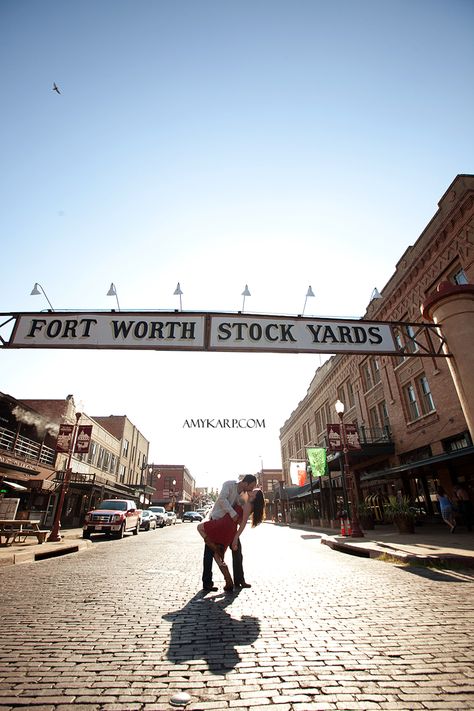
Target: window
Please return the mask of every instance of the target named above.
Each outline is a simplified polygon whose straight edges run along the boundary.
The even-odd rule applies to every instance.
[[[468,284],[468,280],[466,275],[463,269],[459,268],[451,277],[451,280],[455,283],[453,284],[459,285]]]
[[[303,435],[304,445],[310,444],[311,442],[310,424],[307,420],[303,425]]]
[[[345,389],[343,385],[341,385],[341,386],[337,388],[337,399],[343,403],[347,402],[345,400]]]
[[[443,447],[446,452],[450,452],[455,451],[466,448],[472,445],[468,432],[462,434],[444,441],[443,442]]]
[[[389,427],[390,424],[389,419],[387,407],[385,401],[383,401],[378,404],[380,421],[384,427]]]
[[[128,457],[129,449],[129,441],[125,439],[123,441],[122,450],[122,454],[124,457]]]
[[[296,452],[298,456],[298,454],[301,448],[301,438],[299,432],[296,432],[295,435]]]
[[[420,412],[416,396],[416,392],[412,384],[408,384],[404,389],[404,393],[409,414],[411,421],[420,417]]]
[[[119,475],[119,479],[122,483],[125,479],[126,471],[126,466],[121,464],[120,466]]]
[[[376,407],[374,407],[369,410],[369,415],[370,425],[373,430],[379,430],[380,428],[379,415]]]
[[[371,371],[368,362],[365,362],[362,366],[361,370],[362,372],[362,377],[364,388],[364,392],[366,392],[372,388],[373,386]]]
[[[381,379],[380,370],[380,363],[378,358],[374,358],[371,362],[373,379],[374,384],[379,383]]]
[[[91,442],[88,455],[88,462],[92,464],[96,461],[95,460],[97,453],[98,446],[96,442],[92,441]]]
[[[355,403],[355,398],[352,383],[348,381],[347,384],[347,389],[349,405],[350,408],[354,407]]]
[[[415,340],[415,329],[410,325],[405,326],[406,340],[406,346],[408,351],[412,353],[417,352],[419,349],[418,345]]]
[[[317,435],[322,432],[323,428],[322,419],[322,411],[321,409],[315,412],[315,421],[316,433]]]
[[[96,466],[98,467],[96,468],[103,468],[103,463],[105,451],[102,447],[99,446],[99,448]]]
[[[395,339],[396,343],[398,349],[402,350],[404,349],[404,345],[400,332],[397,330],[394,335],[395,335]],[[398,359],[398,364],[402,363],[405,359],[405,355],[401,354]]]
[[[433,399],[430,390],[429,384],[427,379],[424,375],[419,378],[419,380],[421,405],[423,413],[424,414],[434,411],[435,407]]]
[[[108,471],[109,467],[110,458],[110,454],[108,451],[104,451],[104,455],[103,459],[102,468],[104,471]]]

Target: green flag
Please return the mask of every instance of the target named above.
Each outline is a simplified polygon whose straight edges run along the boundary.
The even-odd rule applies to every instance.
[[[326,448],[307,448],[306,450],[308,459],[311,467],[312,472],[312,476],[316,477],[319,476],[324,476],[327,472],[327,465]]]

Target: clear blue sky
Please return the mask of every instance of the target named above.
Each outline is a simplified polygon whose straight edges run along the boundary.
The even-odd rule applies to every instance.
[[[116,306],[106,294],[111,281],[116,284],[122,309],[176,309],[175,284],[181,282],[184,310],[239,310],[245,282],[252,292],[245,305],[250,312],[300,314],[309,283],[317,296],[309,300],[306,313],[338,317],[362,316],[374,287],[382,288],[408,245],[413,243],[436,210],[437,202],[457,173],[473,173],[474,3],[470,0],[343,1],[297,0],[208,1],[84,0],[79,2],[0,0],[1,117],[0,228],[1,254],[0,311],[45,309],[45,299],[28,295],[35,281],[41,282],[56,309],[104,309]],[[186,463],[199,483],[215,485],[234,474],[280,464],[278,430],[305,393],[319,357],[294,355],[2,351],[0,389],[18,398],[75,396],[88,414],[127,414],[151,441],[151,458],[157,463]],[[181,426],[186,417],[265,417],[265,433],[190,433]],[[55,81],[62,95],[51,91]]]

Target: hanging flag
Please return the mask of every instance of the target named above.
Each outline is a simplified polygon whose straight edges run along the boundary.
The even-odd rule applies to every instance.
[[[307,448],[306,450],[309,463],[311,467],[313,477],[324,476],[327,472],[327,465],[326,448]]]
[[[306,461],[290,461],[290,476],[292,484],[296,486],[303,486],[306,482]]]

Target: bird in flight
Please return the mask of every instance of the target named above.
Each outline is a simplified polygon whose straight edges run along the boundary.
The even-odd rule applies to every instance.
[[[56,93],[61,94],[61,92],[56,84],[56,83],[53,82],[53,85],[52,90],[58,92]]]

